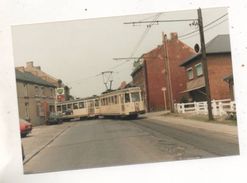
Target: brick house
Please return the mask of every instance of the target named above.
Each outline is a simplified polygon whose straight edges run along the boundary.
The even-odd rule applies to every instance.
[[[189,58],[195,54],[194,50],[184,43],[178,39],[177,33],[172,33],[169,40],[166,35],[162,34],[163,43],[149,52],[142,55],[139,59],[134,65],[134,69],[131,75],[133,79],[133,84],[137,86],[141,87],[143,96],[147,111],[155,111],[173,109],[173,104],[176,102],[180,102],[183,96],[184,95],[180,92],[186,89],[186,73],[184,69],[180,67],[180,66],[185,59]]]
[[[58,79],[50,75],[43,71],[42,71],[40,66],[34,66],[33,61],[31,61],[26,63],[26,67],[22,66],[18,67],[16,67],[16,69],[22,72],[28,72],[33,74],[33,75],[38,77],[54,85],[57,89],[61,91],[62,90],[64,91],[63,94],[58,96],[58,100],[62,101],[67,100],[69,100],[71,98],[70,93],[70,88],[67,86],[63,84],[61,79]]]
[[[233,92],[231,95],[231,86],[223,80],[232,74],[232,66],[231,57],[230,40],[229,35],[218,35],[213,39],[206,44],[206,48],[207,62],[210,91],[212,100],[227,99],[232,98]],[[187,93],[188,98],[192,101],[206,101],[206,94],[204,77],[203,70],[202,66],[201,53],[196,54],[198,55],[193,56],[185,61],[181,66],[184,67],[187,73],[187,77],[186,90],[182,93]]]
[[[49,114],[49,112],[54,112],[55,110],[55,90],[56,86],[36,76],[29,72],[22,72],[16,69],[15,71],[16,75],[16,81],[17,91],[18,103],[19,117],[26,120],[30,121],[33,125],[34,126],[44,124]]]

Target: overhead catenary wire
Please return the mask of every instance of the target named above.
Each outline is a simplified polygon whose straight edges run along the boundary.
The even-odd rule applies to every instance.
[[[211,25],[215,23],[221,19],[228,15],[228,13],[225,14],[214,20],[204,26],[204,28],[206,28]],[[199,29],[197,29],[193,31],[182,35],[178,37],[180,38],[178,39],[183,39],[181,38],[186,37],[192,34],[199,32]]]
[[[128,22],[124,24],[129,24],[146,23],[154,23],[150,26],[147,26],[147,27],[143,33],[140,40],[138,42],[134,50],[131,54],[131,57],[133,57],[133,56],[147,34],[152,26],[153,25],[158,22],[170,22],[183,21],[181,20],[171,20],[157,21],[157,18],[162,14],[157,14],[157,15],[153,21],[148,21]],[[220,20],[221,19],[228,15],[228,13],[225,14],[214,20],[205,25],[204,28],[206,28]],[[184,34],[178,37],[181,39],[184,37],[186,37],[190,35],[198,32],[200,30],[198,29],[189,33]],[[116,66],[111,68],[112,69],[114,69],[123,65],[132,60],[126,60]],[[196,19],[182,19],[185,21],[194,20],[198,20]],[[206,31],[208,29],[205,29],[205,30]],[[188,39],[186,38],[184,38],[184,39]]]
[[[207,28],[208,29],[204,29],[204,33],[205,32],[212,29],[217,26],[227,21],[228,21],[228,19],[224,19],[226,20],[223,20],[220,22],[212,26]],[[187,37],[179,38],[183,40],[188,39],[192,37],[196,36],[200,33],[198,31],[197,34],[191,35]]]
[[[154,19],[153,21],[149,21],[150,23],[154,23],[149,25],[151,26],[147,26],[142,35],[140,39],[137,43],[132,52],[131,51],[131,56],[127,59],[119,64],[113,67],[109,68],[110,70],[115,69],[123,65],[132,60],[131,57],[133,57],[133,56],[138,49],[142,42],[145,38],[150,30],[153,24],[157,23],[157,19],[159,18],[162,13],[157,13],[159,14],[153,15],[142,20],[146,20],[152,17],[154,17]],[[203,30],[205,31],[205,32],[223,23],[229,19],[226,19],[214,25],[213,24],[217,22],[229,14],[227,13],[214,20],[205,25],[204,28],[208,28]],[[179,36],[179,39],[184,39],[182,40],[188,39],[197,35],[198,34],[199,34],[199,30],[196,30]],[[84,80],[94,78],[101,76],[101,73],[98,74],[80,79],[73,81],[69,81],[71,82],[78,83],[78,84],[82,82],[82,80]],[[120,72],[122,71],[117,71]],[[169,19],[168,21],[170,21]],[[195,34],[196,32],[197,34]],[[214,26],[211,26],[212,25]]]
[[[140,39],[139,40],[131,53],[130,57],[128,58],[130,59],[127,59],[119,64],[115,66],[110,68],[111,69],[115,69],[125,64],[126,63],[131,61],[133,59],[131,59],[138,49],[148,33],[153,25],[155,24],[153,23],[151,24],[149,24],[146,28],[142,34]],[[159,14],[156,14],[153,21],[155,21],[159,18],[162,13],[157,13]]]

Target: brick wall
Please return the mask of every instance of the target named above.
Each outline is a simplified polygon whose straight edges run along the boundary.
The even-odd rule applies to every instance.
[[[229,84],[223,79],[228,76],[233,73],[232,72],[231,54],[229,53],[225,53],[223,54],[215,54],[207,55],[208,70],[208,74],[210,87],[211,98],[216,100],[225,99],[231,98],[231,92],[229,86]],[[201,63],[201,61],[200,57],[188,65],[186,65],[185,70],[192,67],[194,76],[193,80],[199,79],[196,75],[195,69],[195,65],[199,63]],[[199,93],[193,92],[190,94],[194,95],[194,101],[197,94]],[[206,96],[204,96],[203,100],[206,100]],[[189,82],[188,77],[187,78],[187,82]]]
[[[132,76],[134,83],[139,84],[136,86],[144,85],[146,88],[146,97],[148,104],[149,111],[154,111],[163,110],[165,107],[165,100],[168,108],[170,110],[169,84],[167,77],[168,73],[168,67],[164,60],[166,54],[167,58],[166,62],[169,62],[170,73],[173,102],[180,102],[183,95],[181,92],[186,89],[186,74],[185,69],[179,66],[185,60],[195,54],[192,48],[191,48],[179,40],[176,33],[172,33],[170,39],[166,39],[166,35],[163,35],[163,44],[154,49],[149,52],[144,54],[143,58],[144,58],[146,64],[146,68],[144,73],[138,75],[137,73]],[[166,90],[166,99],[164,97],[164,93],[162,90],[165,86]],[[142,74],[145,76],[146,71],[146,80],[140,79]],[[139,70],[136,72],[144,72]],[[142,84],[139,83],[146,83]]]
[[[173,39],[168,41],[168,56],[170,63],[171,81],[172,85],[173,97],[174,103],[179,102],[184,94],[180,92],[183,91],[186,89],[186,71],[179,65],[185,60],[195,54],[194,50],[181,41],[176,39]]]
[[[218,54],[216,55],[211,55],[207,57],[208,61],[208,70],[210,87],[211,97],[213,99],[224,99],[231,98],[230,90],[229,88],[229,84],[223,80],[225,77],[230,75],[231,73],[232,75],[232,70],[231,55],[229,54]]]
[[[166,86],[164,72],[164,61],[162,55],[161,47],[158,47],[145,55],[146,67],[147,82],[148,98],[149,109],[150,111],[154,111],[163,110],[164,108],[164,95],[162,89],[162,87]]]

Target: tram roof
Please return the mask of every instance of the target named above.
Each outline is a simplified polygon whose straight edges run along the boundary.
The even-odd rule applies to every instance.
[[[103,92],[101,96],[112,95],[113,94],[127,92],[135,90],[140,90],[140,87],[127,87],[129,88],[122,89],[114,90],[104,93]]]
[[[57,104],[63,104],[74,103],[82,101],[85,101],[97,98],[100,96],[91,96],[93,97],[82,98],[71,100],[64,101],[62,102],[57,102]]]

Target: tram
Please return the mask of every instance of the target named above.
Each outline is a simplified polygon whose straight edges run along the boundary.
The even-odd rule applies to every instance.
[[[100,114],[101,116],[110,117],[124,117],[137,118],[139,113],[140,114],[141,114],[145,113],[144,107],[144,103],[141,95],[141,91],[139,87],[132,87],[124,89],[118,90],[117,90],[105,93],[100,96]]]
[[[56,103],[56,112],[62,114],[62,121],[68,121],[75,118],[85,119],[86,118],[95,118],[99,116],[108,117],[124,117],[137,118],[139,114],[145,113],[144,107],[144,103],[141,95],[141,91],[139,87],[132,87],[123,89],[110,91],[103,93],[99,96],[95,96],[87,98],[79,99],[68,101],[60,102]]]
[[[56,103],[56,112],[62,114],[61,117],[63,121],[68,121],[75,118],[79,118],[82,119],[96,117],[99,115],[99,101],[96,97],[93,97],[89,98],[79,99],[61,102]]]

